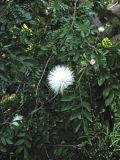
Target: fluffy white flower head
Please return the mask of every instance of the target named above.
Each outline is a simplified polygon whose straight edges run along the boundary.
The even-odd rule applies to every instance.
[[[19,125],[18,121],[22,121],[23,117],[23,116],[16,114],[14,118],[13,119],[11,124],[16,126],[20,126]]]
[[[105,28],[102,26],[98,28],[99,33],[100,32],[104,32]]]
[[[48,82],[50,87],[54,92],[56,94],[60,93],[63,94],[64,90],[70,85],[72,85],[74,81],[74,77],[73,72],[69,69],[71,68],[61,65],[63,66],[57,66],[53,68],[50,72],[48,76]]]

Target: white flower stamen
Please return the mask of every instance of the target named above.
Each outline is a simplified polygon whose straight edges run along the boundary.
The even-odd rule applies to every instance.
[[[104,32],[105,30],[106,29],[102,26],[98,28],[99,33],[100,32]]]
[[[62,93],[62,95],[64,91],[68,86],[73,84],[74,80],[73,72],[68,68],[70,67],[62,66],[57,66],[53,68],[50,72],[48,76],[48,82],[50,87],[54,92],[55,94]]]

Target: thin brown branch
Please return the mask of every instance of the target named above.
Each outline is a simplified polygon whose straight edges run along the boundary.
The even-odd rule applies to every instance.
[[[73,19],[71,26],[71,29],[74,24],[76,17],[77,4],[77,1],[79,0],[75,0],[74,4],[74,8]]]
[[[50,56],[47,61],[44,68],[43,72],[39,81],[36,88],[36,97],[38,94],[38,90],[41,82],[44,75],[49,62],[51,58],[51,56]]]

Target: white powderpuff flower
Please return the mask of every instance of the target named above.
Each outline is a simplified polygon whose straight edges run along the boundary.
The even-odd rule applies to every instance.
[[[90,62],[91,65],[94,65],[96,63],[95,59],[91,59]]]
[[[23,116],[16,114],[14,118],[13,119],[11,124],[15,126],[19,126],[19,122],[22,121],[23,117]]]
[[[104,32],[105,28],[102,26],[98,28],[99,33],[100,32]]]
[[[72,72],[71,69],[68,67],[62,65],[61,67],[60,65],[55,67],[50,71],[50,72],[48,76],[48,83],[50,87],[54,92],[56,94],[61,93],[62,95],[64,91],[68,86],[73,84],[74,80],[73,70]]]

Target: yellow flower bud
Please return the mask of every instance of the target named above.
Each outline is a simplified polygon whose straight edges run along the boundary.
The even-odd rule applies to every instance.
[[[23,24],[22,28],[28,30],[29,29],[27,25],[25,24]]]

